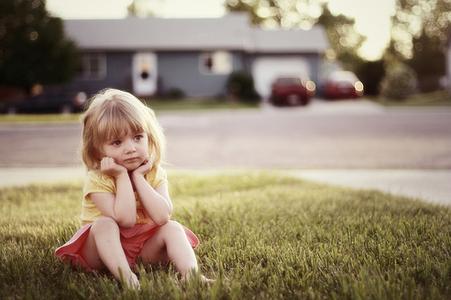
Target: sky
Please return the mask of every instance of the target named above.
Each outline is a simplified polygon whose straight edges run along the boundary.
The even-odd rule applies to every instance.
[[[390,19],[395,11],[395,0],[328,0],[330,9],[334,13],[340,13],[355,18],[355,24],[356,30],[367,38],[359,52],[364,57],[370,60],[378,59],[381,55],[389,40],[391,23]],[[47,9],[54,15],[66,19],[86,19],[109,18],[124,18],[127,14],[127,7],[131,2],[131,0],[47,0]],[[219,17],[225,14],[224,4],[224,0],[140,0],[149,3],[151,8],[157,16],[166,17],[176,17]]]

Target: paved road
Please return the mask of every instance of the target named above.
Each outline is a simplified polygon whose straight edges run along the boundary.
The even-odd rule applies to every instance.
[[[451,109],[385,109],[366,101],[327,103],[317,101],[305,108],[275,109],[267,106],[260,110],[182,113],[161,114],[159,118],[167,133],[169,168],[201,173],[247,168],[266,169],[291,169],[292,174],[301,178],[355,188],[369,188],[422,199],[440,204],[451,205],[451,118]],[[0,128],[0,186],[19,185],[34,182],[72,181],[83,177],[83,170],[80,166],[77,152],[81,127],[77,124],[43,125],[10,125],[2,124]]]
[[[307,108],[281,109],[265,108],[261,110],[182,113],[161,114],[159,118],[166,132],[168,141],[168,155],[167,160],[174,168],[185,169],[241,168],[316,169],[451,169],[451,109],[418,110],[414,109],[385,109],[365,101],[357,103],[353,102],[324,103],[317,101]],[[40,124],[38,125],[0,125],[0,167],[19,167],[74,166],[79,164],[78,154],[80,131],[79,124],[62,124],[56,125]]]

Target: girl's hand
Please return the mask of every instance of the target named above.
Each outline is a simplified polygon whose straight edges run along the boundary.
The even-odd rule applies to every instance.
[[[143,176],[149,172],[151,170],[152,166],[152,162],[149,160],[145,160],[143,164],[133,171],[133,175],[139,175]]]
[[[105,157],[101,160],[101,164],[100,169],[102,173],[113,177],[117,177],[122,174],[127,174],[127,169],[124,167],[116,163],[113,158],[109,157]]]

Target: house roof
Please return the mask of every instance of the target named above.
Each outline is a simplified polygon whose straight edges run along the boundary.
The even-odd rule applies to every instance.
[[[252,29],[252,35],[254,47],[253,51],[260,52],[323,52],[329,47],[324,30],[321,26],[316,26],[309,30],[296,29],[288,30],[266,30],[255,28]]]
[[[316,26],[310,30],[265,30],[252,27],[246,14],[238,13],[233,13],[220,18],[184,19],[172,19],[151,17],[147,18],[141,18],[131,17],[123,19],[101,20],[64,20],[66,34],[77,43],[81,49],[111,49],[118,50],[141,49],[166,50],[211,50],[215,49],[234,50],[242,50],[250,52],[323,52],[327,49],[328,43],[323,28]]]

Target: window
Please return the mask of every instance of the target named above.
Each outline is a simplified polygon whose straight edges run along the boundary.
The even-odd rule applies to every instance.
[[[231,73],[233,68],[232,61],[232,57],[230,53],[223,51],[217,51],[215,52],[202,53],[200,56],[200,69],[201,73],[212,74],[227,74]]]
[[[83,79],[104,79],[106,75],[106,56],[103,54],[83,54],[81,60],[81,65],[80,74]]]

